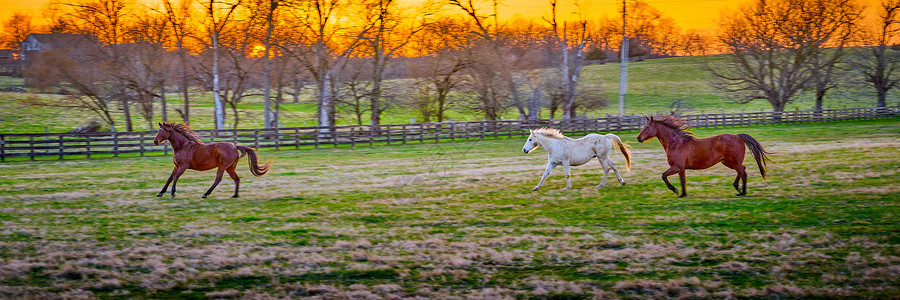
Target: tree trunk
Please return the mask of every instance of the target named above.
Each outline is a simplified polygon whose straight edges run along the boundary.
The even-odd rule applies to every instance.
[[[334,121],[332,118],[334,108],[331,93],[330,80],[331,82],[330,74],[326,73],[322,78],[318,80],[317,86],[318,102],[319,109],[318,110],[318,127],[329,127],[334,125]],[[323,131],[327,133],[327,130]]]
[[[213,48],[213,64],[212,68],[213,76],[213,92],[215,111],[215,129],[220,130],[224,129],[224,107],[219,91],[218,55],[218,35],[215,29],[214,31],[212,40]],[[238,119],[236,115],[234,119]]]
[[[160,93],[161,111],[161,115],[163,122],[167,121],[167,110],[165,92],[165,82],[161,80],[160,85]],[[150,122],[151,126],[150,127],[152,130],[152,119]]]
[[[130,110],[130,105],[128,101],[127,97],[123,97],[122,101],[122,107],[124,115],[126,127],[126,131],[130,132],[133,131],[132,123],[131,119]]]
[[[180,52],[182,65],[181,68],[181,90],[183,98],[183,121],[185,125],[190,123],[189,111],[188,82],[188,78],[186,69],[187,61],[185,49],[181,49]]]

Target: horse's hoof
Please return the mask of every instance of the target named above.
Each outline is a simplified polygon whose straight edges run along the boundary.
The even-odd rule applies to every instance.
[[[205,199],[206,197],[207,199],[208,194],[205,194],[200,197]]]
[[[686,194],[682,194],[677,197],[679,198],[685,198],[686,196]]]
[[[622,187],[623,186],[627,184],[623,181],[624,182],[621,182]]]
[[[174,199],[175,198],[175,194],[171,194],[170,197],[170,199]]]
[[[746,196],[746,193],[739,193],[737,194],[735,195],[737,196]]]
[[[533,191],[538,191],[539,189],[539,187],[536,187],[531,190]]]
[[[160,197],[164,195],[163,193],[158,193],[156,196],[156,197]]]
[[[234,195],[230,198],[238,198],[238,195]]]

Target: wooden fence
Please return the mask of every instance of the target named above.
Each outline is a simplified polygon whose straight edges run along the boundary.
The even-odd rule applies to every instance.
[[[522,120],[454,122],[386,125],[375,127],[367,126],[300,127],[269,129],[196,130],[203,141],[225,141],[258,148],[295,149],[302,147],[315,147],[347,145],[351,147],[362,145],[438,142],[442,140],[475,139],[521,136],[528,134],[528,129],[543,127],[557,128],[566,133],[583,134],[595,132],[613,132],[639,130],[645,121],[643,117],[620,117],[612,116],[607,118],[563,120]],[[0,134],[0,160],[13,157],[28,157],[55,156],[61,159],[68,156],[85,157],[102,154],[115,156],[128,153],[138,153],[141,157],[148,153],[161,153],[168,155],[172,151],[167,144],[154,145],[155,131],[75,134],[70,133],[16,134]],[[832,109],[819,112],[810,111],[758,112],[684,115],[691,127],[726,127],[800,123],[861,119],[887,118],[900,116],[900,106],[879,109],[871,108]]]

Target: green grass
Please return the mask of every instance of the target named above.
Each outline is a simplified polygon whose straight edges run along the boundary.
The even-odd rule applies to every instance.
[[[651,114],[667,112],[674,100],[682,99],[687,113],[708,113],[771,110],[771,106],[761,99],[744,105],[738,105],[707,84],[710,74],[703,67],[708,64],[714,66],[721,63],[720,56],[696,56],[649,60],[629,64],[629,92],[626,102],[626,112],[630,114]],[[76,127],[82,122],[95,117],[92,112],[55,107],[36,107],[31,104],[38,100],[48,103],[58,103],[61,96],[48,94],[8,93],[0,92],[0,125],[5,133],[64,132]],[[579,86],[593,90],[599,89],[610,104],[606,108],[578,113],[589,117],[602,117],[608,114],[617,114],[619,64],[605,64],[585,66]],[[825,106],[831,108],[873,106],[876,98],[867,86],[845,86],[830,92],[826,97]],[[311,89],[307,89],[307,93],[301,96],[302,104],[283,104],[281,121],[285,127],[316,125],[316,107],[310,103]],[[213,127],[213,104],[211,94],[195,90],[191,94],[191,123],[195,129],[209,129]],[[238,106],[240,113],[239,128],[263,128],[263,104],[261,96],[251,96],[244,99]],[[425,121],[412,108],[399,104],[392,106],[383,116],[383,122],[387,124],[409,123],[413,117],[418,122]],[[483,116],[458,106],[447,113],[447,117],[457,121],[482,120]],[[173,90],[166,94],[169,102],[167,113],[169,120],[181,120],[175,109],[182,106],[181,95]],[[787,106],[788,110],[806,110],[814,107],[814,101],[809,93],[800,95],[794,103]],[[147,130],[154,127],[140,117],[136,107],[132,109],[134,130]],[[0,86],[23,85],[24,81],[18,78],[0,77]],[[351,115],[339,113],[337,125],[355,124]],[[888,106],[900,105],[898,94],[894,91],[888,95]],[[116,111],[115,116],[119,131],[124,130],[124,120],[121,112]],[[518,115],[515,109],[510,109],[503,115],[504,119],[516,119]],[[157,104],[153,125],[162,118]],[[226,112],[228,126],[234,122],[229,108]],[[544,108],[541,117],[548,118],[549,111]],[[388,85],[400,83],[391,80]]]
[[[387,297],[449,297],[582,299],[605,295],[623,298],[733,297],[746,298],[887,298],[900,293],[897,267],[900,263],[900,176],[900,124],[897,119],[697,130],[696,136],[742,132],[752,135],[774,154],[769,179],[763,180],[751,166],[747,197],[733,197],[733,172],[723,167],[688,172],[688,198],[675,198],[658,177],[667,167],[659,142],[634,143],[635,131],[619,134],[634,147],[634,169],[622,174],[628,184],[620,187],[613,178],[604,189],[593,188],[602,179],[596,162],[573,169],[573,190],[565,190],[561,169],[554,172],[540,192],[532,192],[547,159],[544,154],[522,155],[520,138],[428,144],[261,152],[262,159],[275,159],[271,173],[259,178],[250,176],[243,161],[240,167],[242,198],[229,199],[234,185],[226,178],[208,200],[199,198],[212,181],[215,173],[188,171],[179,182],[175,199],[155,197],[172,168],[171,157],[113,158],[0,163],[0,298],[94,295],[103,298],[190,298],[255,296],[340,298],[365,295]],[[613,160],[623,167],[622,155],[614,153]]]

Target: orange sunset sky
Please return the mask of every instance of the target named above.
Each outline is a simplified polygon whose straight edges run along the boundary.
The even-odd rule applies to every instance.
[[[712,29],[716,27],[716,21],[723,9],[734,9],[743,3],[751,0],[646,0],[652,5],[676,21],[677,25],[684,29]],[[502,5],[499,11],[500,18],[505,19],[518,17],[533,18],[539,18],[543,16],[549,16],[549,6],[547,0],[501,0]],[[48,0],[0,0],[0,20],[6,20],[15,12],[24,12],[32,15],[35,22],[40,22],[41,17],[40,12]],[[607,0],[580,0],[589,19],[606,16],[618,16],[621,6],[621,1]],[[571,15],[574,7],[571,0],[559,0],[560,16]],[[136,2],[156,7],[161,1],[147,0],[131,0]],[[488,5],[489,1],[484,0],[482,13],[487,14],[490,10]],[[412,6],[424,0],[399,0]],[[878,4],[880,0],[862,0],[871,7]],[[451,12],[455,10],[448,8]]]

